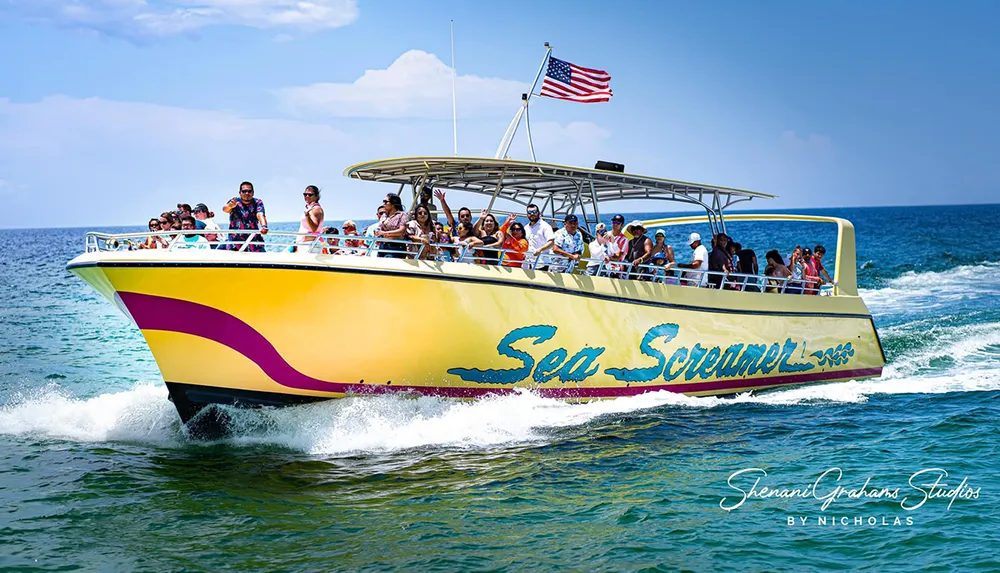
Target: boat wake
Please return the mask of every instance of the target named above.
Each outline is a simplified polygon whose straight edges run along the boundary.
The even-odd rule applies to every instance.
[[[805,407],[832,403],[860,403],[877,394],[911,394],[1000,390],[1000,318],[984,322],[969,321],[967,311],[941,312],[937,310],[900,320],[900,315],[927,298],[960,302],[972,297],[1000,295],[1000,264],[986,264],[943,272],[911,273],[889,281],[886,287],[862,292],[874,313],[898,320],[879,329],[890,359],[881,378],[788,389],[730,398],[690,397],[664,392],[590,403],[569,403],[540,397],[529,392],[468,402],[426,397],[392,396],[352,398],[281,409],[231,410],[234,434],[224,442],[242,446],[277,446],[316,455],[344,455],[362,452],[387,452],[426,447],[474,448],[547,443],[559,429],[617,420],[623,416],[662,412],[664,408],[698,409],[739,408],[746,404]],[[186,447],[203,443],[188,438],[162,384],[142,382],[127,390],[80,399],[53,382],[32,393],[14,396],[0,407],[0,435],[32,436],[40,440],[143,443],[168,447]]]
[[[613,422],[626,415],[661,414],[663,409],[699,409],[740,408],[747,404],[804,407],[832,403],[860,403],[877,394],[902,394],[1000,390],[1000,373],[982,371],[961,376],[902,376],[804,387],[729,398],[685,396],[667,392],[655,392],[638,396],[576,404],[540,397],[527,391],[512,395],[465,401],[428,397],[388,396],[350,398],[281,409],[230,410],[233,435],[224,441],[237,446],[276,446],[321,456],[396,451],[428,447],[465,448],[475,449],[548,443],[560,429],[588,424]],[[188,438],[162,385],[142,383],[130,390],[84,399],[69,398],[55,387],[0,407],[0,434],[27,435],[43,440],[140,443],[166,447],[183,447],[205,443]]]
[[[896,278],[889,279],[882,288],[858,290],[875,317],[911,316],[915,313],[925,314],[929,311],[939,316],[955,310],[960,306],[971,306],[977,301],[991,300],[1000,294],[1000,262],[987,262],[975,265],[962,265],[943,271],[907,272]]]

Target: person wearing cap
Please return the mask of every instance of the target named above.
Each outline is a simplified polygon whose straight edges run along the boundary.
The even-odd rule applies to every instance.
[[[651,280],[654,282],[666,282],[667,276],[667,264],[665,253],[661,252],[657,252],[653,254],[651,274]]]
[[[805,283],[803,294],[812,295],[818,295],[821,282],[818,270],[816,268],[811,249],[807,247],[802,251],[803,272]]]
[[[605,267],[604,276],[609,276],[608,268],[608,264],[612,259],[618,255],[617,246],[608,232],[605,223],[599,223],[595,228],[596,237],[589,244],[589,259],[587,264],[586,273],[590,276],[596,276],[603,263]]]
[[[684,278],[681,283],[688,286],[704,286],[707,282],[708,260],[708,252],[705,246],[701,242],[700,234],[696,233],[690,233],[688,240],[688,244],[693,250],[691,262],[678,264],[676,267],[690,269],[697,272],[690,272],[684,273]]]
[[[618,254],[611,258],[614,261],[624,261],[628,251],[628,237],[623,233],[625,221],[624,217],[620,214],[616,214],[611,221],[610,239],[614,244]],[[615,271],[625,271],[625,265],[618,263],[611,263],[611,269]],[[625,274],[618,274],[618,278],[626,278]]]
[[[209,211],[207,205],[203,203],[198,203],[193,210],[192,213],[196,221],[196,229],[210,231],[221,231],[221,229],[214,220],[214,212]],[[217,248],[218,234],[212,233],[206,233],[204,236],[210,244],[211,248]]]
[[[525,263],[524,268],[533,269],[544,270],[543,266],[536,267],[537,252],[541,252],[542,247],[549,243],[554,237],[554,232],[550,224],[542,219],[539,207],[534,204],[529,204],[526,209],[526,215],[529,221],[529,225],[525,225],[525,238],[528,242],[528,251],[525,257]],[[537,261],[541,264],[545,261]]]
[[[673,248],[671,246],[666,244],[665,241],[666,234],[664,229],[657,229],[654,234],[653,255],[654,260],[658,257],[662,257],[668,263],[675,263]]]
[[[625,259],[631,266],[631,278],[639,280],[649,280],[650,276],[648,271],[645,271],[639,267],[652,261],[653,253],[653,242],[645,233],[646,229],[641,221],[635,220],[626,226],[626,230],[634,237],[628,243],[628,251]]]
[[[534,252],[536,258],[543,252],[550,249],[554,253],[568,260],[558,259],[550,264],[550,271],[555,272],[567,272],[572,273],[582,256],[584,248],[583,237],[578,228],[578,217],[573,214],[567,214],[564,219],[564,226],[555,232],[553,238]]]

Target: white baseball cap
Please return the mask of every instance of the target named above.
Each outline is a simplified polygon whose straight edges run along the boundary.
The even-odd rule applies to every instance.
[[[701,239],[700,234],[696,233],[691,233],[689,236],[688,244],[690,245],[697,241],[701,241]]]

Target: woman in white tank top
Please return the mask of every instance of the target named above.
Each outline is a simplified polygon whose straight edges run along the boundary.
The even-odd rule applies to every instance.
[[[320,235],[323,227],[324,219],[324,212],[319,202],[320,196],[320,191],[318,187],[311,185],[305,188],[303,195],[305,203],[305,207],[298,231],[299,235],[296,240],[297,243],[302,243],[314,240],[316,236]]]

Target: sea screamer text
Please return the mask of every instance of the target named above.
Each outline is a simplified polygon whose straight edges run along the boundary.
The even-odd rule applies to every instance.
[[[850,343],[811,353],[805,362],[794,360],[796,353],[804,356],[805,342],[796,342],[789,338],[782,343],[760,344],[734,344],[727,347],[704,347],[698,342],[692,347],[678,347],[669,355],[653,347],[653,342],[667,343],[675,339],[679,331],[678,324],[668,323],[652,327],[644,335],[639,345],[639,353],[651,359],[652,364],[637,368],[607,367],[602,372],[622,382],[650,382],[660,379],[667,381],[741,377],[773,373],[800,373],[825,365],[840,365],[848,362],[855,352]],[[498,355],[520,361],[520,367],[504,369],[451,368],[447,372],[470,382],[501,384],[511,384],[530,379],[537,383],[544,383],[554,379],[564,382],[580,382],[597,373],[602,368],[598,361],[606,348],[585,346],[572,355],[564,348],[555,349],[539,359],[528,352],[513,347],[515,343],[527,339],[538,345],[550,340],[557,334],[557,327],[550,325],[533,325],[514,329],[502,338],[497,347]]]

